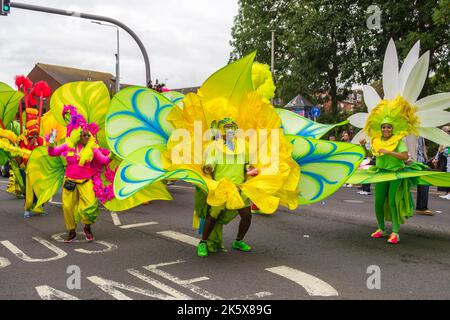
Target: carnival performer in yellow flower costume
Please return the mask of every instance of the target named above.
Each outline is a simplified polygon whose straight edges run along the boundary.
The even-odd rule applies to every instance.
[[[450,99],[450,93],[442,93],[423,98],[417,101],[428,74],[429,51],[419,58],[420,45],[419,41],[409,53],[399,71],[397,54],[394,42],[391,38],[384,58],[383,77],[383,87],[385,96],[382,100],[371,86],[363,86],[365,100],[368,107],[369,113],[358,113],[349,118],[351,124],[364,129],[354,138],[359,141],[365,135],[370,138],[372,149],[372,154],[376,156],[376,165],[363,170],[359,170],[349,179],[347,183],[376,183],[375,194],[375,210],[378,228],[372,235],[373,239],[386,236],[385,220],[392,220],[392,232],[387,243],[396,244],[400,241],[399,230],[399,225],[414,214],[414,206],[410,189],[415,184],[450,186],[450,174],[428,171],[426,166],[418,162],[406,163],[408,159],[408,151],[403,138],[409,135],[421,136],[439,144],[450,145],[450,137],[435,126],[447,124],[450,120],[450,113],[443,110],[449,107]]]
[[[15,90],[4,83],[0,83],[0,165],[5,165],[9,162],[11,169],[9,183],[7,189],[7,191],[18,196],[25,194],[25,185],[20,172],[20,166],[22,159],[30,157],[31,151],[21,149],[19,146],[20,125],[14,121],[14,119],[18,111],[19,106],[23,97],[23,93]]]
[[[307,204],[322,200],[337,190],[354,171],[364,157],[363,150],[356,145],[317,140],[335,125],[322,125],[301,117],[286,110],[277,110],[270,104],[275,88],[268,67],[254,62],[255,52],[226,66],[209,77],[197,92],[183,96],[175,92],[158,93],[150,89],[139,87],[126,88],[114,96],[106,120],[107,141],[112,151],[123,160],[114,179],[114,193],[120,199],[127,198],[146,186],[161,180],[182,180],[196,185],[194,223],[203,235],[197,251],[200,256],[222,249],[222,226],[230,221],[239,214],[242,220],[233,248],[244,251],[250,250],[250,246],[242,241],[251,221],[250,203],[254,203],[265,214],[275,213],[280,204],[292,210],[300,204]]]

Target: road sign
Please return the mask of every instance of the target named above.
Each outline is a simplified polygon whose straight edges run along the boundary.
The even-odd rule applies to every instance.
[[[320,108],[316,107],[312,107],[311,110],[311,115],[315,118],[316,118],[320,115],[321,111],[320,113]]]

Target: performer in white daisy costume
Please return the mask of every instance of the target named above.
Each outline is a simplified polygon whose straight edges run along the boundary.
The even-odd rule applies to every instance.
[[[420,42],[416,43],[407,56],[400,70],[395,43],[391,38],[385,55],[383,69],[383,81],[384,99],[381,99],[373,87],[369,86],[363,86],[364,97],[369,113],[358,113],[351,116],[349,120],[352,125],[363,129],[355,137],[353,142],[359,142],[369,136],[371,145],[371,152],[376,158],[376,165],[358,170],[348,181],[348,183],[376,183],[375,194],[375,207],[378,229],[372,234],[372,238],[379,238],[386,235],[385,220],[392,221],[392,234],[387,241],[394,244],[400,242],[399,225],[414,214],[414,206],[410,190],[413,185],[420,184],[427,185],[450,186],[450,174],[432,171],[428,171],[426,166],[418,162],[407,163],[408,157],[407,147],[403,139],[409,135],[421,136],[439,144],[450,145],[450,136],[437,127],[450,122],[450,113],[445,111],[450,105],[450,93],[441,93],[417,100],[427,78],[430,57],[428,51],[419,58]]]

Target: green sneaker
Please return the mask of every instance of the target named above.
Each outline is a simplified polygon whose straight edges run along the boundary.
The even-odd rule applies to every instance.
[[[208,251],[207,244],[204,242],[200,242],[197,247],[197,253],[199,257],[207,257],[208,255]]]
[[[242,240],[236,241],[238,240],[235,240],[232,245],[233,249],[234,249],[246,252],[251,251],[252,248]]]

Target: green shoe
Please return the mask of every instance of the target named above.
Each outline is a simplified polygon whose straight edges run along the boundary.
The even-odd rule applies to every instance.
[[[250,251],[252,248],[242,240],[236,241],[238,240],[235,240],[232,245],[233,249],[234,249],[246,252]]]
[[[208,251],[207,244],[204,242],[200,242],[197,247],[197,253],[199,257],[207,257],[208,255]]]

